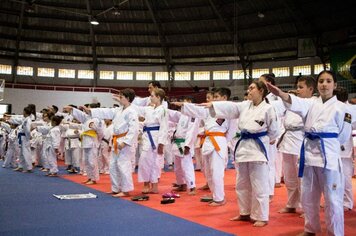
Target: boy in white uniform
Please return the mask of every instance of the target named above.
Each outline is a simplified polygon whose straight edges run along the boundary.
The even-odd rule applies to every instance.
[[[279,140],[277,146],[279,150],[282,154],[283,160],[283,165],[284,179],[287,190],[288,198],[287,203],[285,208],[279,210],[279,213],[295,213],[297,208],[300,206],[300,181],[298,177],[298,158],[300,153],[300,149],[303,141],[304,131],[303,132],[304,126],[303,120],[301,116],[291,111],[287,110],[286,109],[284,123],[285,131]],[[296,93],[298,97],[303,98],[311,98],[313,94],[316,87],[315,79],[311,77],[299,77],[297,83],[297,88]]]
[[[169,120],[177,124],[176,130],[173,136],[173,146],[172,150],[175,156],[174,167],[178,187],[177,190],[181,191],[185,191],[185,187],[189,189],[188,195],[196,195],[196,189],[194,167],[192,157],[194,153],[194,146],[196,138],[198,133],[199,123],[199,119],[189,117],[185,115],[178,111],[169,110]],[[184,102],[191,102],[191,99],[185,97]]]
[[[181,112],[187,116],[202,119],[205,123],[205,137],[202,149],[202,155],[206,162],[206,169],[207,173],[206,177],[208,182],[208,185],[213,194],[213,201],[209,203],[209,206],[220,206],[225,205],[226,202],[224,188],[224,180],[225,162],[228,156],[227,142],[236,134],[236,121],[232,120],[218,119],[214,118],[210,115],[208,110],[203,107],[188,103],[173,103],[176,105],[183,105]],[[231,95],[231,91],[226,88],[220,88],[214,91],[214,101],[227,101]]]
[[[344,235],[344,214],[343,205],[344,183],[344,176],[342,170],[342,164],[340,156],[340,144],[345,142],[350,137],[351,127],[351,115],[346,112],[346,105],[337,100],[336,96],[333,96],[333,91],[336,87],[336,77],[331,71],[322,71],[317,78],[318,89],[320,97],[316,99],[304,99],[293,96],[283,92],[277,87],[267,83],[268,89],[274,94],[281,97],[289,110],[296,112],[302,116],[305,123],[305,136],[301,151],[299,175],[302,179],[302,192],[301,199],[305,217],[304,232],[299,235],[314,235],[321,231],[319,215],[320,207],[320,198],[322,193],[325,199],[325,220],[328,234],[339,236]]]
[[[138,173],[138,181],[144,183],[143,193],[158,193],[158,179],[160,178],[161,170],[161,158],[163,158],[163,153],[164,147],[168,141],[168,112],[162,103],[165,96],[164,90],[160,89],[154,89],[151,94],[151,102],[154,107],[150,106],[143,107],[143,109],[139,109],[139,115],[142,119],[144,123],[142,139],[142,152],[139,160]]]
[[[90,112],[92,116],[102,119],[113,119],[112,130],[112,157],[110,163],[110,168],[111,188],[113,197],[124,197],[129,196],[129,194],[134,188],[132,177],[132,159],[134,158],[139,126],[138,119],[138,115],[135,108],[131,104],[135,96],[133,89],[125,89],[120,91],[120,95],[114,95],[114,99],[122,105],[118,108],[105,108],[91,109]]]
[[[72,116],[76,119],[83,124],[83,131],[81,134],[81,140],[83,152],[83,157],[85,161],[85,167],[88,178],[88,180],[84,183],[88,185],[96,184],[100,178],[99,174],[98,161],[98,155],[99,141],[102,136],[103,130],[102,123],[99,119],[91,117],[78,109],[66,105],[65,109],[72,112]],[[95,108],[97,104],[91,104],[90,107]]]

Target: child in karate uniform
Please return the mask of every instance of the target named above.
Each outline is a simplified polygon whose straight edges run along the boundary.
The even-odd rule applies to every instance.
[[[235,147],[235,154],[237,166],[237,178],[236,189],[240,211],[239,215],[231,219],[233,221],[253,221],[255,227],[263,227],[268,223],[269,217],[269,181],[268,183],[269,168],[268,164],[269,158],[269,154],[268,149],[269,145],[274,143],[279,134],[279,124],[277,119],[277,115],[272,105],[265,99],[268,92],[267,88],[263,82],[259,81],[253,81],[248,88],[248,101],[240,102],[218,102],[206,103],[211,115],[218,118],[234,119],[238,119],[238,127],[241,133],[241,136]]]
[[[327,234],[339,236],[344,235],[344,212],[343,208],[344,178],[340,153],[340,146],[350,137],[351,127],[351,115],[346,112],[346,105],[338,100],[333,94],[333,90],[337,87],[335,74],[329,71],[322,71],[317,78],[317,86],[320,96],[318,99],[305,99],[290,95],[282,91],[276,86],[267,83],[268,89],[274,94],[281,97],[288,109],[302,116],[304,123],[305,137],[303,142],[301,151],[299,175],[302,179],[301,196],[302,205],[305,217],[304,232],[299,235],[314,235],[321,231],[319,215],[321,194],[323,194],[325,201],[325,219]]]

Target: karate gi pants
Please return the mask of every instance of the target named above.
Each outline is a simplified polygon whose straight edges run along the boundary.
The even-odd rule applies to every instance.
[[[111,187],[112,192],[131,192],[134,188],[132,174],[132,158],[135,154],[135,147],[131,147],[127,146],[121,150],[118,150],[118,153],[112,152],[112,156],[110,160],[110,168],[109,166],[110,171]]]
[[[302,179],[301,192],[301,197],[302,207],[304,211],[305,219],[304,232],[317,233],[321,231],[319,211],[320,213],[320,201],[322,192],[325,200],[325,222],[327,229],[326,235],[344,236],[344,213],[343,206],[344,184],[344,174],[340,171],[330,170],[319,167],[305,166],[304,169],[304,174]]]
[[[283,158],[283,165],[284,179],[287,191],[288,198],[286,206],[288,208],[296,208],[300,207],[300,203],[301,187],[300,179],[298,176],[298,155],[283,153],[282,152]]]
[[[269,221],[269,185],[268,181],[269,169],[267,162],[255,162],[243,162],[237,163],[237,179],[236,190],[240,211],[240,215],[250,215],[250,218],[257,221]]]

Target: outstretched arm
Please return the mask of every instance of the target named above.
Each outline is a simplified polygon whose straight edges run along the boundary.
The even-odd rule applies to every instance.
[[[291,104],[292,101],[289,94],[284,92],[279,88],[277,86],[273,85],[270,83],[267,82],[265,83],[269,91],[273,94],[280,97],[284,102]]]

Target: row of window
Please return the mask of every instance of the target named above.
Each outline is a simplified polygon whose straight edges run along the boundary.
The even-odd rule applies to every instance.
[[[94,79],[94,70],[84,70],[64,69],[58,69],[58,78],[76,78],[76,71],[78,79]],[[210,80],[211,72],[209,71],[197,71],[195,72],[174,72],[174,76],[176,81],[191,80],[191,73],[193,73],[193,80]],[[136,80],[147,80],[149,81],[153,79],[153,73],[155,80],[166,81],[168,80],[168,72],[140,72],[136,72]],[[311,75],[312,73],[310,65],[306,65],[302,66],[294,66],[292,69],[292,76],[305,75]],[[271,72],[275,74],[276,77],[287,77],[291,75],[290,71],[290,67],[278,67],[276,68],[272,68]],[[231,71],[227,70],[220,71],[212,71],[213,80],[229,80]],[[55,68],[37,68],[37,77],[55,77]],[[134,80],[134,72],[131,71],[116,71],[116,80]],[[16,72],[17,75],[32,76],[34,75],[34,68],[29,66],[18,66]],[[99,78],[105,80],[115,80],[115,71],[99,71]],[[259,78],[260,75],[270,73],[270,68],[265,68],[263,69],[252,69],[252,78]],[[12,65],[0,65],[0,74],[12,74]],[[232,70],[232,79],[244,79],[244,75],[243,70]],[[316,64],[313,71],[315,75],[325,69],[322,64]],[[330,64],[327,64],[327,68],[330,68]]]

